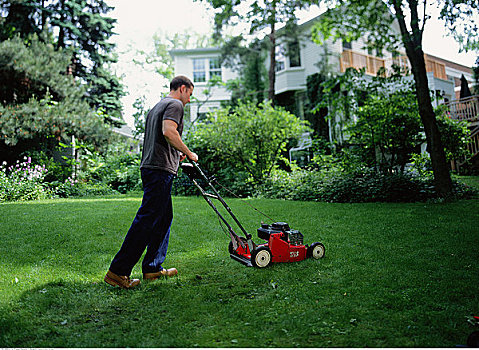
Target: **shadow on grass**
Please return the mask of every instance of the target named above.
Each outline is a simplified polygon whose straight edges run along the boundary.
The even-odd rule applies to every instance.
[[[179,279],[171,278],[167,280],[152,282],[144,282],[137,288],[130,291],[112,287],[102,281],[88,283],[82,282],[77,283],[60,281],[42,285],[23,293],[18,300],[9,304],[0,306],[0,345],[8,347],[159,347],[184,346],[189,344],[181,339],[186,335],[176,333],[171,324],[185,319],[185,314],[195,309],[193,298],[184,298],[184,293],[178,293],[182,283]],[[203,297],[199,295],[195,299]]]
[[[80,282],[61,280],[37,286],[22,293],[18,299],[6,304],[0,304],[0,345],[7,347],[193,347],[216,347],[281,346],[294,324],[279,325],[274,318],[289,319],[288,311],[284,309],[288,304],[288,298],[281,294],[274,297],[276,287],[271,282],[275,273],[281,270],[280,264],[265,271],[260,271],[245,267],[231,260],[210,258],[220,272],[202,267],[176,277],[154,281],[144,281],[135,289],[127,290],[111,287],[102,281],[102,277],[92,282]],[[184,269],[194,265],[195,261],[184,260]],[[275,299],[275,309],[264,302],[271,298]],[[259,328],[263,328],[258,336],[253,333]],[[271,334],[265,337],[263,332],[269,330]],[[248,335],[243,334],[247,327]]]

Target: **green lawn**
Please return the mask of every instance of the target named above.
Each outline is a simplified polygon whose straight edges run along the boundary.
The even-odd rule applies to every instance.
[[[459,181],[464,183],[469,186],[473,187],[479,190],[479,176],[460,176],[457,175],[452,177],[456,179]]]
[[[468,334],[479,329],[468,317],[479,314],[479,199],[450,203],[379,204],[335,204],[273,200],[249,200],[253,205],[266,212],[276,220],[289,222],[292,228],[301,230],[307,243],[322,241],[326,247],[326,256],[322,260],[276,265],[265,269],[248,268],[230,259],[227,251],[228,241],[212,211],[202,198],[174,198],[175,215],[166,267],[178,267],[179,277],[153,282],[143,282],[139,288],[130,291],[115,289],[103,283],[103,277],[129,226],[140,203],[140,196],[120,196],[101,199],[79,199],[0,204],[0,347],[394,347],[453,347],[457,344],[465,344]],[[259,242],[255,232],[262,219],[239,200],[227,201]],[[131,276],[138,277],[142,274],[138,265]]]

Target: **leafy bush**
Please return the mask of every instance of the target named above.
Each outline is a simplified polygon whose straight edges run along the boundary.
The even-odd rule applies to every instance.
[[[69,178],[63,183],[58,182],[54,182],[50,184],[52,193],[56,197],[64,198],[78,196],[96,196],[103,195],[118,194],[119,192],[113,189],[106,184],[102,183],[88,183],[80,182],[73,180]]]
[[[295,169],[292,173],[276,170],[264,185],[258,188],[257,193],[258,197],[332,202],[411,202],[433,200],[437,198],[432,178],[422,178],[416,175],[409,173],[382,174],[371,169],[361,172],[352,173],[340,172],[336,169],[332,171],[312,171],[301,169]],[[469,198],[477,194],[476,190],[460,183],[454,182],[454,197],[459,198]]]
[[[289,143],[300,139],[304,133],[310,130],[307,126],[307,122],[303,121],[280,107],[274,107],[269,103],[262,103],[258,106],[254,103],[241,103],[233,109],[225,108],[215,110],[214,114],[210,114],[205,122],[198,123],[191,136],[187,137],[187,143],[196,151],[196,146],[208,150],[212,157],[217,158],[233,166],[234,176],[239,174],[246,173],[251,177],[254,183],[260,183],[266,178],[282,159]]]
[[[24,162],[17,161],[16,164],[7,168],[7,164],[4,162],[0,167],[0,202],[9,201],[15,201],[34,200],[38,199],[49,198],[51,194],[47,187],[42,182],[48,170],[43,166],[35,165],[31,163],[31,158],[25,157]]]
[[[140,171],[141,155],[129,152],[120,144],[110,145],[106,154],[102,155],[98,153],[85,150],[86,154],[83,157],[83,169],[79,174],[79,178],[86,182],[93,183],[102,183],[121,193],[125,193],[129,191],[142,189]]]

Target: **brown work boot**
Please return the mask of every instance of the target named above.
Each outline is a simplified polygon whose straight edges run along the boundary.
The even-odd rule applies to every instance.
[[[124,289],[129,289],[134,287],[141,283],[139,279],[132,279],[131,280],[129,276],[121,276],[114,273],[109,270],[105,276],[104,279],[105,282],[113,286],[117,286]]]
[[[161,271],[153,273],[144,273],[143,275],[143,279],[148,280],[155,280],[161,277],[170,277],[174,276],[178,274],[178,272],[176,268],[171,268],[169,269],[162,269]]]

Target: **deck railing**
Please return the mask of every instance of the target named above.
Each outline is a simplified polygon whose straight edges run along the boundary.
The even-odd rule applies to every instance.
[[[342,53],[340,63],[341,72],[343,72],[348,68],[353,68],[360,69],[365,68],[367,74],[376,75],[378,71],[381,67],[385,69],[385,60],[377,57],[356,52],[351,50],[345,49]]]
[[[475,155],[479,154],[479,127],[472,132],[471,136],[471,140],[467,147],[473,156],[477,156]]]
[[[451,118],[453,119],[462,120],[473,122],[479,120],[479,95],[475,95],[470,97],[452,101],[445,104],[448,106]]]
[[[340,65],[341,72],[344,72],[348,68],[354,68],[358,69],[365,68],[367,74],[376,75],[379,69],[383,68],[387,70],[391,69],[393,64],[399,66],[403,72],[409,71],[410,73],[411,67],[408,58],[404,55],[397,56],[392,58],[385,59],[361,53],[347,49],[344,49],[341,56]],[[447,77],[444,63],[442,63],[427,55],[424,56],[427,72],[433,72],[434,77],[445,80],[447,80]]]
[[[469,156],[465,157],[461,159],[453,159],[451,162],[451,168],[456,171],[460,171],[460,168],[469,160],[479,155],[479,127],[476,127],[475,129],[471,131],[470,141],[469,142],[466,146],[469,152]]]

